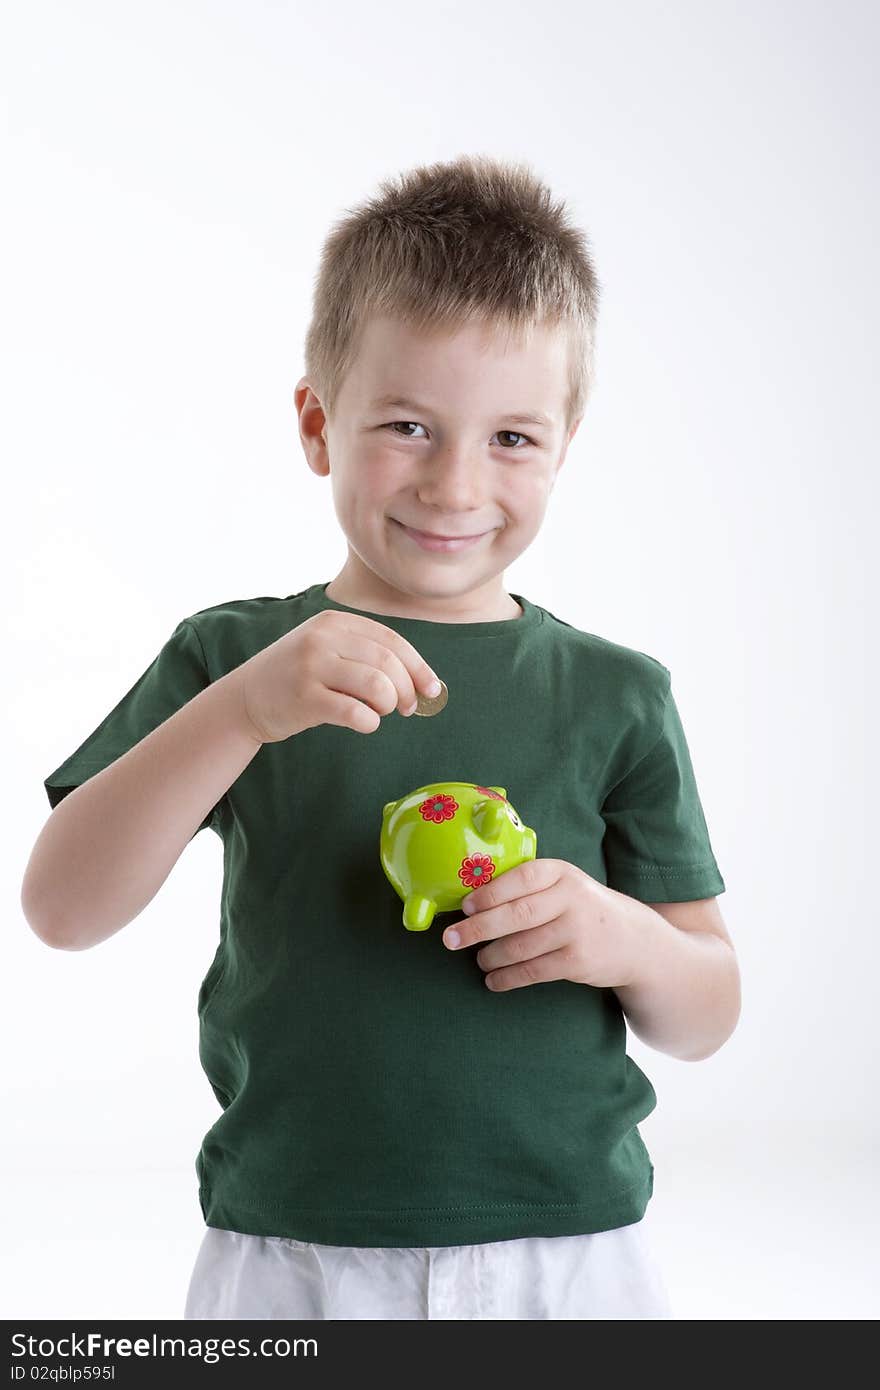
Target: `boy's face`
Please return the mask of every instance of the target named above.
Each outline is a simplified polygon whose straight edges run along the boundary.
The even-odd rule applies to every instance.
[[[473,322],[457,332],[416,332],[400,320],[376,316],[365,325],[358,355],[342,384],[333,418],[327,418],[306,377],[295,388],[301,437],[310,467],[318,474],[330,474],[336,513],[348,540],[348,559],[327,594],[348,606],[380,609],[385,603],[412,616],[444,621],[516,616],[520,609],[502,588],[503,570],[527,548],[540,528],[555,478],[579,421],[567,432],[564,411],[568,385],[568,334],[560,328],[535,328],[527,343],[507,345],[495,330]],[[422,546],[407,528],[439,537],[478,537],[461,546],[448,549]],[[546,424],[515,418],[525,415],[546,415]]]

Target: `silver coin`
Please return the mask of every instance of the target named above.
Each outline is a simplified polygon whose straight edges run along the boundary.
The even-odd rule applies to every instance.
[[[446,706],[448,699],[448,688],[441,680],[441,690],[436,696],[430,697],[422,693],[417,693],[417,704],[413,714],[426,717],[430,717],[437,714]]]

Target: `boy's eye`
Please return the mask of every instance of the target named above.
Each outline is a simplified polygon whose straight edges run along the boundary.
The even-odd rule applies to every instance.
[[[424,428],[415,422],[399,421],[395,422],[392,422],[386,427],[394,431],[398,425],[415,425],[416,428]],[[406,435],[407,438],[411,438],[414,436]]]
[[[524,441],[526,445],[535,443],[530,438],[518,432],[507,430],[503,430],[496,432],[500,435],[509,435]],[[417,422],[405,421],[391,422],[384,427],[396,431],[398,425],[406,427],[411,425],[415,428],[425,428]],[[517,445],[507,450],[510,451],[516,451],[524,446]],[[413,438],[413,435],[404,435],[405,438]]]

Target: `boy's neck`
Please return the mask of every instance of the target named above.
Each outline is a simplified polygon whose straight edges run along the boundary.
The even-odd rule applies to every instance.
[[[370,571],[355,574],[348,563],[326,587],[326,596],[338,603],[382,616],[406,617],[446,623],[497,621],[520,618],[523,611],[519,603],[501,587],[500,578],[478,590],[462,595],[453,595],[449,599],[408,594],[386,583]]]

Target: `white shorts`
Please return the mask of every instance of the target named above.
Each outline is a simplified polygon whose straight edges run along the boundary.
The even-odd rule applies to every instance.
[[[265,1237],[208,1227],[197,1256],[186,1299],[184,1319],[393,1320],[657,1319],[674,1317],[665,1285],[644,1230],[643,1220],[626,1226],[590,1234],[524,1238],[468,1245],[433,1247],[350,1247],[316,1244],[285,1237]]]

